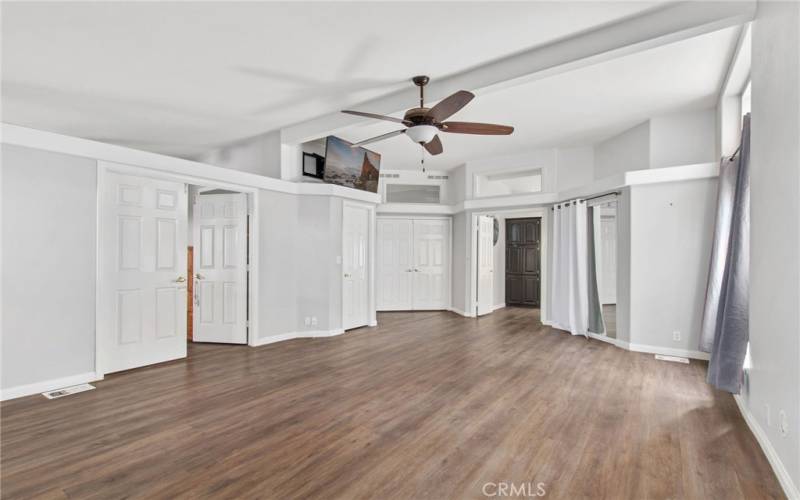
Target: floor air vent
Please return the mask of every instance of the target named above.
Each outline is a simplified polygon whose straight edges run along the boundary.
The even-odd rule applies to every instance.
[[[43,393],[41,394],[49,399],[55,399],[74,394],[86,391],[95,389],[95,387],[89,384],[80,384]]]
[[[690,362],[688,358],[675,356],[663,355],[656,354],[654,359],[665,361],[681,363],[685,364],[689,364]]]

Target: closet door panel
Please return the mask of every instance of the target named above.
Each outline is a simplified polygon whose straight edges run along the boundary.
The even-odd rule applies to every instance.
[[[377,226],[376,304],[378,310],[409,310],[413,308],[412,293],[413,259],[412,241],[413,237],[413,221],[408,219],[378,219]]]
[[[449,240],[449,226],[446,220],[428,220],[418,219],[413,221],[413,251],[414,255],[413,290],[413,309],[442,309],[448,306],[448,281],[449,264],[448,260]]]

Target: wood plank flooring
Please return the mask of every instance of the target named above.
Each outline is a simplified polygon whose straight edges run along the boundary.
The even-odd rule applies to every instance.
[[[514,484],[533,494],[541,482],[548,498],[678,498],[729,499],[782,498],[782,492],[761,450],[739,414],[732,397],[704,384],[705,364],[684,365],[657,361],[650,355],[628,352],[598,341],[590,341],[540,326],[537,309],[507,308],[475,320],[444,312],[380,313],[379,327],[356,330],[334,338],[296,340],[258,347],[191,344],[189,359],[108,376],[95,390],[51,401],[35,396],[2,403],[1,498],[422,498],[441,499],[482,498],[497,491],[497,483]]]

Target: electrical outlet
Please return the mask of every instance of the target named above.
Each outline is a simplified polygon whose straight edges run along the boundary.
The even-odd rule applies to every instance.
[[[306,317],[305,316],[304,321],[305,326],[310,326],[311,324],[311,319],[310,317]]]
[[[313,326],[317,326],[318,323],[317,318],[316,316],[312,316],[311,321],[311,325]]]
[[[789,426],[788,417],[785,411],[781,410],[779,413],[779,422],[778,424],[780,432],[784,436],[788,435],[789,431]]]
[[[677,341],[676,342],[681,340],[681,332],[676,330],[677,331],[673,331],[673,341]]]

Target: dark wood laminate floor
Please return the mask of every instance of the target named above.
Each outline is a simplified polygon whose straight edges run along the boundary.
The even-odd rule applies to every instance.
[[[713,498],[722,499],[783,497],[777,481],[729,395],[713,390],[704,383],[704,364],[693,362],[690,366],[657,361],[650,355],[633,353],[538,326],[538,309],[508,308],[476,320],[442,312],[379,314],[379,328],[356,330],[335,338],[295,340],[261,347],[193,345],[188,359],[114,375],[97,384],[97,390],[51,401],[35,396],[2,403],[2,498],[207,498],[480,498],[486,482],[543,483],[548,498]]]

